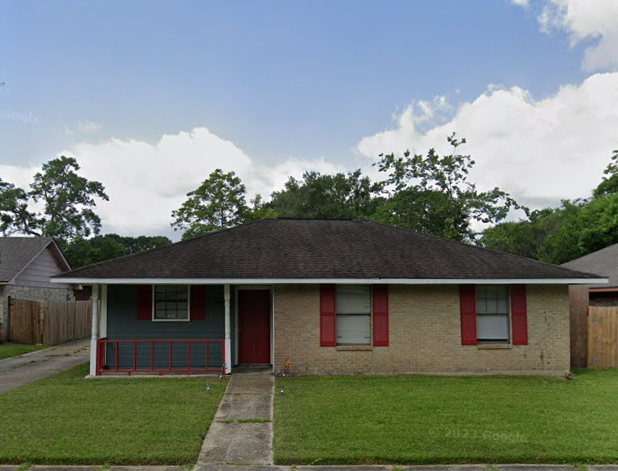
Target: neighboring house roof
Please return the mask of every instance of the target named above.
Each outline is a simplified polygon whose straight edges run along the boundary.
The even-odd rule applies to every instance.
[[[56,282],[84,283],[88,281],[104,283],[119,283],[123,280],[153,280],[177,282],[181,280],[210,283],[261,282],[329,282],[326,280],[374,280],[408,282],[437,282],[445,280],[563,280],[599,278],[593,275],[569,270],[523,258],[369,221],[298,219],[267,219],[137,254],[118,258],[75,270],[55,278]]]
[[[568,269],[579,270],[597,274],[604,277],[608,277],[609,281],[608,284],[598,285],[591,285],[590,288],[601,288],[605,289],[618,288],[618,243],[563,264],[560,266]]]
[[[2,237],[0,240],[0,284],[11,284],[15,278],[27,268],[43,251],[49,247],[61,271],[65,271],[70,270],[70,266],[65,259],[53,238],[49,237]]]

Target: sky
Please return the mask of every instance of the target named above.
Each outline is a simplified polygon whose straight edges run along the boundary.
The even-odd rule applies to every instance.
[[[97,205],[104,233],[180,236],[170,229],[171,213],[215,168],[236,172],[247,186],[249,199],[259,192],[266,199],[291,176],[300,178],[304,171],[345,172],[360,168],[374,178],[381,178],[373,164],[381,153],[426,152],[430,147],[448,153],[446,136],[454,132],[468,141],[460,150],[477,162],[471,177],[481,191],[498,186],[523,204],[536,208],[558,205],[562,199],[586,198],[600,181],[618,140],[618,0],[455,0],[139,1],[0,0],[0,178],[26,188],[43,163],[61,155],[76,157],[84,177],[102,182],[110,199]]]

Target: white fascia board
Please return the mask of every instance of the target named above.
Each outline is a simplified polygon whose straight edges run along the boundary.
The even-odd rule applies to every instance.
[[[193,284],[216,285],[230,284],[257,285],[290,284],[356,284],[423,285],[500,284],[575,285],[608,284],[608,278],[598,278],[582,279],[578,278],[558,279],[423,279],[340,279],[336,278],[316,279],[294,279],[290,278],[258,279],[248,279],[244,278],[236,279],[214,279],[192,278],[181,279],[123,278],[52,278],[51,283],[77,284],[90,285],[97,284],[120,285],[149,284]]]

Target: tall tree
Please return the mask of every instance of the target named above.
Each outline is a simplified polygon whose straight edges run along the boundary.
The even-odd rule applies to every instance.
[[[23,189],[16,187],[11,183],[5,182],[0,179],[0,233],[7,235],[18,233],[23,233],[31,235],[36,235],[37,221],[34,213],[28,211],[28,204],[29,196]]]
[[[235,226],[244,222],[249,209],[246,203],[246,189],[240,178],[233,172],[224,173],[221,169],[216,169],[209,176],[197,189],[188,193],[188,198],[179,209],[172,212],[174,220],[171,224],[172,229],[184,231],[182,238],[185,240]]]
[[[95,198],[109,200],[103,186],[99,181],[90,181],[76,173],[81,169],[74,158],[62,156],[42,165],[42,171],[35,174],[29,195],[34,201],[43,203],[44,211],[36,216],[36,234],[54,237],[62,241],[67,242],[77,237],[87,237],[93,234],[98,234],[101,224],[100,218],[95,213],[93,209],[96,205]]]
[[[272,199],[269,204],[278,216],[287,217],[330,218],[345,218],[366,219],[372,216],[381,202],[382,184],[374,183],[367,177],[362,175],[360,169],[347,174],[341,173],[330,175],[323,175],[317,172],[305,172],[301,181],[290,177],[281,191],[272,193]]]
[[[468,181],[468,173],[475,163],[469,155],[459,154],[459,147],[467,141],[458,139],[454,134],[446,138],[453,148],[452,154],[441,156],[432,148],[425,156],[407,151],[401,156],[380,154],[381,159],[378,163],[379,171],[387,174],[386,182],[389,198],[377,213],[376,218],[386,223],[432,234],[459,241],[475,241],[475,234],[472,222],[490,224],[503,220],[511,209],[520,207],[508,194],[498,188],[483,192],[477,190],[476,185]]]
[[[99,232],[101,224],[100,219],[93,210],[96,205],[95,197],[108,201],[102,183],[95,181],[90,181],[78,174],[80,167],[74,158],[62,156],[43,164],[41,172],[36,173],[29,192],[15,186],[11,183],[0,181],[0,233],[7,235],[18,233],[39,236],[55,237],[62,246],[76,238],[83,238]],[[43,210],[36,213],[30,210],[30,202],[41,202]]]

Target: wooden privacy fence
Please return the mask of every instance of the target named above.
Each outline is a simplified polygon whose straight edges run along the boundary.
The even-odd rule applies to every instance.
[[[15,343],[28,344],[39,344],[41,338],[39,317],[40,311],[40,303],[36,301],[28,301],[16,299],[9,297],[8,301],[9,307],[9,340]]]
[[[592,306],[589,308],[588,323],[588,367],[593,368],[618,368],[618,307],[613,306],[609,307]]]
[[[90,335],[92,318],[92,301],[74,301],[70,302],[54,301],[46,301],[43,305],[43,343],[46,345],[53,345],[87,337]]]
[[[29,301],[9,298],[9,341],[17,343],[53,345],[88,337],[91,331],[92,311],[92,301]]]

